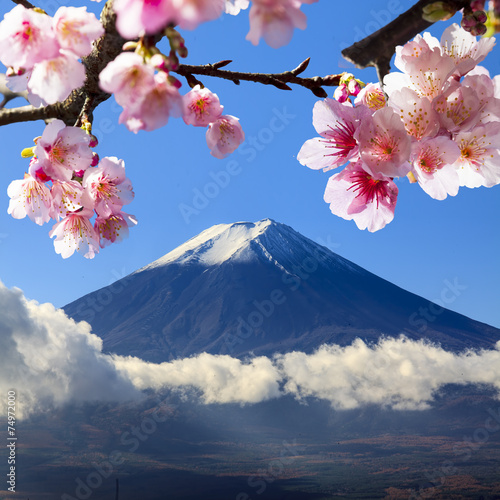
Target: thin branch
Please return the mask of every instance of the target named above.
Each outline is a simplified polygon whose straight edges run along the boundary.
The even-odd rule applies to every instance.
[[[61,104],[38,108],[30,105],[16,108],[5,108],[0,111],[0,126],[14,123],[49,119],[61,117]]]
[[[182,64],[174,71],[178,74],[184,76],[189,80],[194,75],[202,75],[220,78],[232,81],[236,84],[239,84],[241,80],[250,81],[267,85],[272,85],[282,90],[291,90],[288,84],[295,84],[310,89],[317,97],[325,97],[328,95],[322,86],[338,86],[341,74],[321,77],[304,78],[297,76],[305,70],[309,62],[308,58],[293,70],[274,74],[252,73],[224,70],[219,69],[221,64],[219,63],[197,66]],[[231,61],[223,61],[224,66]]]
[[[436,0],[420,0],[408,10],[387,25],[341,52],[344,58],[359,68],[365,68],[369,66],[374,66],[377,70],[380,81],[390,70],[390,61],[395,51],[396,46],[403,45],[432,24],[422,18],[422,9],[427,5],[434,3]],[[457,11],[467,6],[470,6],[471,0],[449,0],[445,3]]]
[[[22,5],[25,7],[31,9],[36,7],[28,1],[26,0],[12,0],[13,2],[17,4]]]

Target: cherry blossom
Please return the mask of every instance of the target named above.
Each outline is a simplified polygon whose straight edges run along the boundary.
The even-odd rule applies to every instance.
[[[133,39],[143,34],[153,34],[159,31],[175,18],[175,11],[170,0],[156,0],[152,1],[136,0],[114,0],[113,7],[117,15],[116,27],[121,36],[128,39]]]
[[[394,91],[407,87],[415,91],[421,97],[426,97],[431,100],[439,95],[456,67],[453,59],[447,53],[442,53],[440,48],[432,48],[427,45],[424,39],[420,37],[421,44],[418,45],[418,50],[407,54],[408,49],[399,52],[399,57],[396,58],[395,65],[405,73],[390,73],[383,78],[384,90],[390,97]]]
[[[420,97],[415,91],[408,88],[403,88],[400,90],[392,92],[388,103],[399,115],[403,123],[408,134],[419,141],[424,137],[430,137],[435,136],[438,132],[440,127],[438,113],[432,108],[432,102],[425,97]]]
[[[337,167],[358,156],[358,144],[354,136],[362,117],[371,114],[365,106],[352,107],[350,103],[342,104],[333,99],[327,98],[323,101],[317,101],[313,109],[313,124],[320,137],[311,139],[305,142],[298,154],[297,158],[300,163],[313,169],[322,169],[326,171]]]
[[[475,91],[472,88],[463,86],[460,82],[452,81],[444,92],[435,99],[433,103],[434,107],[438,113],[442,127],[454,134],[460,130],[468,130],[478,122],[479,118],[480,102]]]
[[[38,96],[47,104],[54,104],[65,99],[70,95],[71,91],[82,86],[85,80],[85,69],[82,63],[77,60],[73,53],[64,51],[60,51],[59,55],[52,59],[47,59],[40,62],[34,66],[31,76],[28,82],[28,89],[34,94]]]
[[[194,30],[199,24],[219,18],[224,11],[226,6],[226,0],[171,0],[172,7],[175,11],[175,20],[181,29]]]
[[[104,29],[93,13],[88,13],[85,7],[76,8],[63,6],[58,9],[53,19],[54,32],[61,48],[71,52],[78,57],[83,57],[89,55],[92,49],[92,42],[104,34]]]
[[[218,119],[221,115],[223,110],[223,106],[221,106],[218,96],[206,88],[201,89],[200,85],[197,85],[183,97],[183,119],[186,124],[197,126],[206,126]]]
[[[89,167],[92,161],[92,152],[89,146],[90,137],[84,130],[74,127],[68,127],[60,120],[54,120],[46,126],[41,138],[39,138],[35,147],[34,152],[45,174],[55,180],[70,181],[74,171],[85,170]]]
[[[458,193],[459,187],[459,177],[456,169],[453,165],[460,155],[460,150],[455,142],[445,136],[439,136],[434,138],[425,138],[412,144],[412,151],[410,159],[412,166],[412,173],[422,189],[434,199],[443,200],[449,195],[454,196]]]
[[[257,45],[262,36],[267,44],[273,48],[278,48],[289,43],[293,35],[294,28],[305,29],[307,25],[306,15],[300,10],[301,2],[297,0],[253,0],[249,15],[250,25],[250,30],[246,37],[252,44]]]
[[[89,219],[93,216],[93,211],[85,208],[77,212],[70,213],[60,221],[55,224],[49,234],[50,238],[55,237],[54,243],[55,251],[65,259],[71,256],[76,251],[84,255],[85,258],[93,258],[99,251],[99,237]]]
[[[136,106],[155,86],[154,69],[152,66],[144,63],[143,57],[135,53],[128,52],[124,52],[120,54],[103,69],[99,76],[99,83],[102,90],[114,94],[116,100],[123,108]]]
[[[456,66],[456,71],[459,76],[465,75],[484,59],[491,50],[495,44],[495,38],[482,38],[478,41],[475,36],[472,35],[459,27],[455,22],[445,30],[442,36],[440,45],[442,52],[452,58]]]
[[[125,175],[125,169],[124,162],[115,157],[104,157],[97,168],[91,168],[86,171],[83,179],[82,184],[88,194],[93,201],[95,210],[98,215],[103,218],[108,218],[114,213],[119,212],[123,205],[130,203],[133,199],[134,195],[130,181]]]
[[[478,41],[471,35],[460,30],[455,24],[446,30],[440,42],[430,34],[418,35],[411,41],[396,49],[395,65],[403,73],[392,73],[384,76],[384,90],[388,96],[387,102],[381,88],[370,83],[360,90],[354,102],[354,109],[364,110],[362,115],[354,116],[350,102],[352,92],[341,82],[335,94],[339,102],[329,99],[315,103],[312,123],[321,137],[305,141],[297,157],[299,161],[310,168],[328,170],[350,161],[344,170],[330,178],[325,195],[333,213],[349,220],[354,219],[360,228],[375,231],[385,226],[393,217],[397,190],[392,179],[407,175],[411,183],[418,183],[425,192],[435,199],[441,200],[457,194],[460,186],[473,187],[485,186],[490,187],[500,183],[500,77],[491,78],[487,70],[477,65],[492,48],[494,41]]]
[[[76,181],[59,181],[55,180],[52,185],[51,192],[53,200],[53,209],[51,217],[58,220],[66,216],[71,212],[75,212],[81,208],[82,208],[82,197],[84,193],[82,185]]]
[[[28,171],[29,175],[30,175],[39,181],[45,183],[53,180],[46,173],[42,165],[34,155],[30,161],[30,163]]]
[[[454,139],[460,149],[461,155],[454,164],[457,169],[461,186],[472,188],[481,186],[490,187],[500,183],[500,152],[498,148],[500,141],[500,122],[490,122],[484,125],[476,127],[470,131],[458,133]]]
[[[490,78],[489,73],[481,73],[484,68],[476,67],[463,78],[462,83],[463,86],[472,88],[474,90],[479,101],[478,111],[479,119],[479,123],[486,123],[490,121],[500,121],[500,99],[495,96],[495,88],[494,81]]]
[[[159,72],[154,77],[155,86],[133,107],[124,109],[119,118],[119,123],[125,123],[129,130],[136,133],[140,130],[151,131],[166,125],[170,116],[174,117],[178,117],[182,115],[182,98],[178,91],[177,87],[170,82],[167,75],[163,72]]]
[[[209,125],[206,135],[207,144],[211,151],[212,156],[222,159],[232,153],[244,140],[244,133],[240,124],[236,117],[229,115],[223,115],[214,122]]]
[[[408,161],[411,147],[411,141],[398,114],[391,107],[384,107],[362,121],[359,127],[356,131],[355,136],[359,143],[360,156],[364,163],[364,168],[372,175],[376,177],[380,174],[391,177],[396,177],[406,175],[410,169]]]
[[[0,24],[0,61],[7,67],[30,69],[37,63],[57,56],[59,50],[59,46],[52,28],[52,19],[48,16],[26,8],[22,5],[18,5],[6,14]]]
[[[7,191],[10,201],[8,209],[8,213],[16,219],[21,219],[27,216],[34,222],[39,225],[50,221],[50,217],[52,202],[52,196],[45,184],[26,173],[24,179],[12,181],[9,185]]]
[[[365,170],[361,162],[351,163],[341,172],[330,177],[324,195],[325,202],[329,203],[331,212],[347,220],[354,220],[359,229],[367,229],[372,232],[382,229],[387,224],[393,220],[398,193],[398,189],[394,182],[389,177],[374,177]]]
[[[112,243],[119,242],[121,241],[129,235],[129,228],[137,224],[137,221],[134,216],[124,212],[112,213],[108,218],[98,216],[94,224],[94,228],[99,237],[99,243],[101,248],[104,248]]]
[[[368,83],[364,88],[362,88],[354,101],[355,106],[363,105],[367,107],[374,112],[378,109],[380,109],[386,105],[386,97],[379,84]]]

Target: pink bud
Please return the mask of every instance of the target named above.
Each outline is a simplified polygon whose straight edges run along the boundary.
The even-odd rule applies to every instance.
[[[182,84],[178,79],[170,75],[168,77],[168,82],[176,88],[178,89],[181,88]]]
[[[91,162],[91,166],[94,167],[98,165],[99,163],[99,155],[97,153],[93,152],[92,160]]]
[[[349,95],[349,94],[347,86],[348,85],[342,84],[337,87],[337,88],[334,93],[334,97],[338,102],[342,103],[344,102],[348,99]]]
[[[151,57],[151,58],[149,62],[152,66],[161,71],[168,71],[168,70],[165,57],[161,54],[156,54]]]
[[[361,87],[357,80],[353,78],[353,79],[350,80],[348,84],[348,91],[350,95],[357,96],[359,93],[361,89]]]
[[[98,144],[98,140],[96,136],[92,134],[90,136],[89,147],[93,148],[97,146]]]

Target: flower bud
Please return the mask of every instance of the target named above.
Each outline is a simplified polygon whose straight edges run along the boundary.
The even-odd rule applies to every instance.
[[[361,89],[361,87],[360,83],[354,78],[350,80],[348,84],[348,91],[350,95],[357,96],[359,93]]]
[[[487,20],[487,16],[485,12],[483,11],[476,11],[473,13],[473,17],[476,19],[477,23],[479,23],[484,24]]]
[[[31,148],[24,148],[21,153],[21,156],[24,158],[30,158],[34,156],[34,147],[29,147]]]
[[[337,87],[337,88],[334,93],[334,97],[337,101],[341,103],[345,102],[348,98],[349,96],[349,92],[346,84],[342,84]]]
[[[159,54],[159,53],[152,56],[149,62],[152,66],[161,71],[168,71],[169,69],[167,66],[167,61],[166,57],[162,54]]]
[[[469,32],[474,36],[481,36],[485,34],[487,30],[487,28],[485,24],[478,24],[474,27],[470,29],[472,30]]]
[[[427,5],[422,8],[422,17],[425,21],[433,23],[442,20],[447,20],[451,18],[455,14],[456,10],[450,5],[446,2],[442,1],[438,1],[431,4]]]
[[[90,166],[94,167],[98,165],[100,160],[99,155],[97,153],[93,152],[93,154],[91,164]]]
[[[463,16],[463,17],[461,21],[461,26],[464,30],[468,31],[472,28],[476,26],[477,22],[476,18],[471,14]]]

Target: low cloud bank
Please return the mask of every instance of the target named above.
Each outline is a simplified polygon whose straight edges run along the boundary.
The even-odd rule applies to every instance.
[[[65,404],[98,401],[125,401],[137,399],[145,389],[157,390],[168,388],[195,394],[204,403],[228,403],[251,404],[291,394],[299,400],[310,397],[328,400],[335,409],[350,409],[369,404],[376,404],[387,408],[422,410],[430,406],[437,391],[447,384],[485,384],[500,391],[500,341],[493,350],[470,351],[456,354],[424,341],[414,341],[404,338],[384,338],[374,345],[368,345],[358,338],[351,346],[324,345],[312,354],[297,352],[276,355],[272,358],[258,357],[242,361],[227,355],[200,354],[192,357],[158,364],[150,363],[137,358],[102,354],[102,339],[91,333],[88,323],[76,323],[51,305],[27,301],[19,289],[9,290],[0,282],[0,390],[3,395],[13,388],[18,394],[17,418],[59,407]]]
[[[117,371],[110,357],[102,354],[102,340],[90,332],[90,326],[84,322],[76,323],[50,304],[39,304],[34,301],[27,301],[19,289],[8,290],[0,281],[0,393],[6,397],[8,390],[14,390],[17,395],[16,417],[22,418],[39,411],[46,411],[69,402],[112,401],[134,400],[140,396],[140,391],[136,389],[130,380]]]

